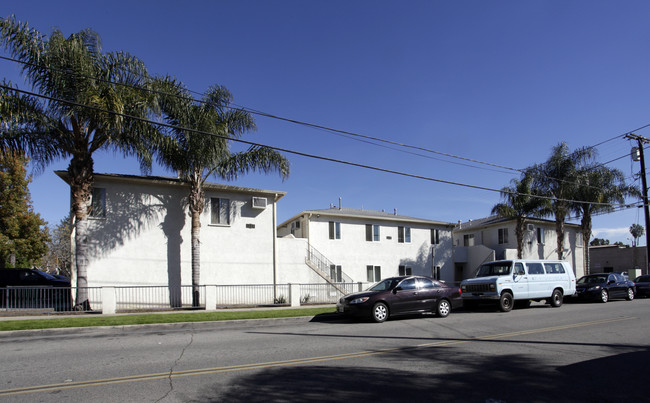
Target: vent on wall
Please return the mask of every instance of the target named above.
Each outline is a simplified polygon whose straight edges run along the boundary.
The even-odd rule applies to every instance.
[[[252,208],[259,209],[265,209],[267,206],[267,199],[263,197],[253,197],[252,200]]]
[[[527,231],[532,231],[530,232],[534,231],[534,225],[532,224],[527,224]]]

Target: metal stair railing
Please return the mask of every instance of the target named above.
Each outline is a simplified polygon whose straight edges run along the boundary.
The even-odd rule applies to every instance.
[[[345,294],[346,292],[337,285],[337,283],[350,283],[354,281],[351,278],[343,272],[340,273],[341,277],[340,279],[332,278],[331,273],[331,268],[337,266],[311,245],[308,245],[307,255],[305,259],[306,264],[329,283]]]

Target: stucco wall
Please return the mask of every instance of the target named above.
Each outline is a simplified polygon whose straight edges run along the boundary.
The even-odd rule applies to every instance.
[[[454,232],[454,244],[458,248],[462,248],[464,244],[464,234],[474,234],[474,246],[482,245],[495,251],[496,259],[512,259],[517,258],[517,244],[514,220],[509,222],[472,229],[462,229]],[[557,259],[557,235],[553,223],[545,224],[535,223],[532,231],[525,231],[524,236],[523,259]],[[565,226],[564,259],[570,263],[578,278],[584,274],[584,242],[579,246],[578,237],[582,237],[578,228],[571,226]],[[472,273],[477,267],[472,266],[477,262],[481,264],[484,253],[480,249],[468,248],[466,252],[467,256],[461,255],[465,264],[463,274]],[[508,228],[508,243],[499,244],[498,233],[501,228]],[[544,228],[544,243],[539,243],[537,239],[537,227]],[[473,257],[471,253],[480,253],[482,257]]]
[[[279,268],[277,278],[278,284],[295,283],[325,283],[324,279],[306,265],[305,260],[307,255],[308,243],[306,238],[285,237],[278,239]]]
[[[453,274],[451,258],[451,231],[442,227],[438,228],[440,232],[440,244],[433,248],[430,242],[431,236],[430,230],[435,227],[418,224],[383,221],[375,221],[370,218],[364,219],[340,217],[312,216],[308,226],[310,244],[336,265],[341,265],[344,273],[351,277],[354,282],[367,282],[367,272],[366,265],[381,266],[381,277],[385,278],[398,275],[400,265],[411,267],[413,274],[432,275],[432,266],[441,266],[441,278],[452,280]],[[380,224],[380,241],[366,241],[366,224]],[[329,239],[329,221],[341,222],[341,239]],[[398,243],[398,226],[411,227],[411,242]]]
[[[99,177],[94,186],[106,188],[106,218],[90,218],[90,256],[88,268],[89,286],[150,285],[191,285],[191,222],[187,208],[184,203],[188,190],[183,186],[165,186],[123,182],[104,181]],[[273,280],[273,200],[268,198],[269,205],[263,210],[251,208],[251,195],[228,192],[206,191],[206,209],[201,217],[201,284],[271,284]],[[210,225],[210,201],[211,196],[230,199],[230,226]]]

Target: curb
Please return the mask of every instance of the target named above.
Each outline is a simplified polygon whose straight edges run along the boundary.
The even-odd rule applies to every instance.
[[[44,336],[42,337],[67,335],[82,336],[90,333],[105,332],[116,335],[123,333],[134,331],[143,332],[151,332],[164,330],[181,331],[232,329],[240,327],[249,327],[253,325],[267,326],[316,322],[326,322],[340,319],[339,315],[335,313],[327,313],[314,316],[306,316],[271,318],[245,319],[211,321],[141,324],[113,326],[93,326],[24,330],[16,330],[0,332],[0,339],[21,337],[28,336]]]

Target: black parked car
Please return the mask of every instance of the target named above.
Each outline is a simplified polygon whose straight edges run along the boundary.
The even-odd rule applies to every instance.
[[[44,272],[34,269],[16,268],[14,269],[0,269],[0,307],[16,309],[29,309],[52,308],[59,310],[70,310],[72,305],[71,286],[70,279],[62,276],[56,277]]]
[[[634,299],[636,292],[635,287],[635,283],[626,279],[622,274],[616,273],[599,273],[581,277],[577,282],[576,287],[576,298],[584,300],[595,300],[605,303],[614,298],[624,298],[630,301]]]
[[[347,295],[341,298],[337,304],[338,312],[349,315],[360,317],[368,317],[377,322],[383,322],[391,316],[420,313],[434,313],[440,317],[447,317],[452,309],[462,305],[459,287],[452,287],[443,282],[424,276],[401,276],[386,279],[374,285],[365,291]]]
[[[650,275],[643,275],[638,277],[634,280],[634,281],[636,289],[636,294],[637,296],[641,296],[650,297]]]

